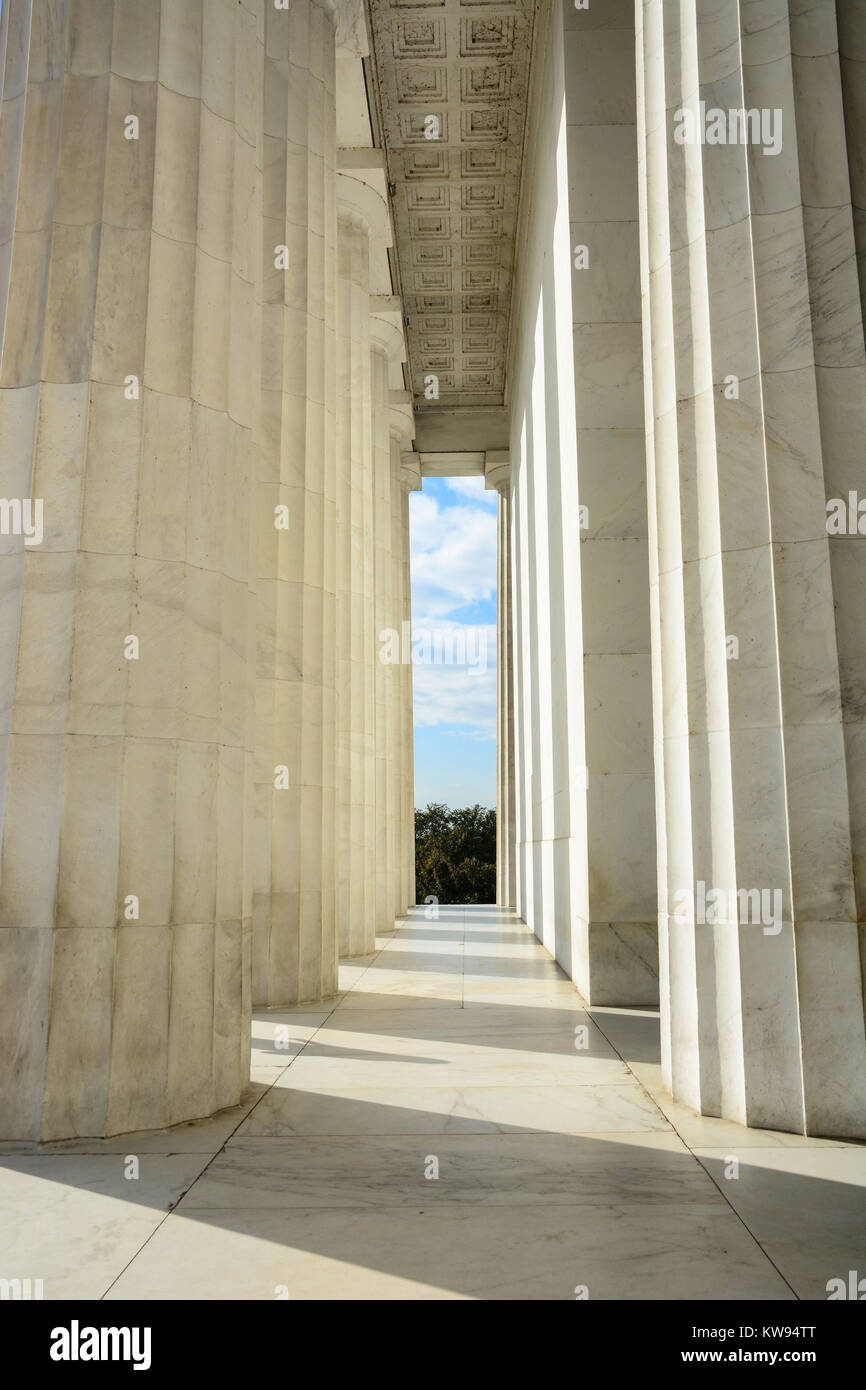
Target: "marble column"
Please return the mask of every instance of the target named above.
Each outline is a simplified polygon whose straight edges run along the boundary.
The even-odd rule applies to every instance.
[[[392,627],[390,607],[390,441],[388,415],[387,350],[376,333],[372,333],[371,361],[373,467],[374,621],[375,652],[374,681],[374,841],[375,929],[376,935],[393,930],[394,923],[390,890],[393,846],[389,830],[388,803],[388,764],[390,752],[389,701],[391,668],[384,663],[388,631]]]
[[[255,94],[261,90],[263,56],[255,4],[210,0],[206,25],[199,6],[145,1],[100,6],[4,0],[0,152],[0,442],[4,493],[40,500],[44,535],[2,537],[2,863],[0,867],[0,1138],[32,1141],[106,1135],[188,1121],[239,1101],[249,1076],[250,826],[255,609],[256,418],[258,409],[261,194]]]
[[[393,769],[398,750],[395,731],[401,663],[389,645],[390,634],[399,633],[403,606],[394,589],[396,568],[393,555],[392,502],[392,445],[389,409],[392,384],[405,351],[399,302],[388,296],[371,296],[371,375],[373,408],[374,542],[375,555],[374,572],[376,656],[375,677],[375,831],[376,933],[392,932],[398,911],[395,885],[398,880],[397,836],[398,817],[395,810]]]
[[[387,669],[389,732],[389,762],[387,788],[388,832],[392,848],[391,910],[395,919],[402,916],[405,910],[402,888],[402,871],[404,852],[403,818],[402,814],[405,704],[403,697],[402,635],[401,624],[404,609],[402,589],[402,549],[399,530],[401,493],[400,474],[400,444],[402,427],[392,405],[389,409],[390,455],[389,501],[390,543],[389,555],[391,572],[389,598],[394,630],[400,637],[400,661]]]
[[[844,115],[853,222],[858,264],[862,316],[866,322],[866,0],[836,0],[842,104]]]
[[[335,771],[336,799],[335,906],[339,952],[343,956],[351,953],[351,743],[352,721],[351,698],[351,624],[352,620],[351,573],[352,530],[351,522],[353,351],[352,323],[358,265],[355,254],[355,235],[366,252],[364,233],[356,232],[351,215],[346,216],[340,204],[338,187],[337,393],[336,406],[337,495],[336,502],[336,748]]]
[[[413,675],[410,646],[410,661],[404,666],[403,697],[405,709],[405,755],[406,759],[403,808],[406,842],[406,851],[404,865],[404,896],[407,909],[416,905],[415,865],[414,713]],[[412,491],[420,491],[422,486],[419,454],[407,450],[401,454],[401,498],[402,520],[401,532],[404,576],[403,599],[404,603],[403,620],[411,637],[412,625],[410,526],[409,495]]]
[[[643,429],[641,316],[634,62],[634,4],[605,5],[602,25],[598,8],[565,7],[564,51],[571,258],[571,287],[578,508],[574,531],[579,538],[584,710],[586,827],[588,871],[586,921],[578,908],[574,937],[573,976],[587,999],[596,1004],[651,1005],[658,1000],[656,857],[653,812],[652,706],[645,455]]]
[[[338,492],[338,688],[341,696],[338,712],[338,784],[340,788],[340,852],[337,859],[337,894],[340,955],[351,956],[368,953],[375,945],[375,892],[374,791],[375,761],[373,689],[375,645],[373,587],[373,487],[369,307],[370,224],[358,209],[359,182],[338,174],[340,265],[340,299],[339,377],[341,432],[338,447],[341,471]]]
[[[402,459],[414,440],[415,421],[411,392],[391,390],[390,395],[392,560],[394,575],[392,584],[395,627],[399,635],[401,661],[394,671],[394,754],[391,783],[392,787],[395,851],[396,857],[394,881],[395,917],[403,916],[414,897],[414,885],[410,881],[414,844],[414,824],[411,816],[413,731],[411,688],[411,618],[409,567],[408,494],[404,485]]]
[[[497,490],[497,641],[496,662],[497,684],[497,799],[496,803],[497,875],[497,902],[498,906],[514,908],[516,902],[515,873],[515,788],[513,690],[513,634],[512,630],[511,565],[510,454],[506,451],[487,451],[485,458],[485,486]]]
[[[702,1112],[780,1130],[853,1137],[866,1134],[866,1044],[858,942],[864,855],[864,542],[848,515],[849,493],[865,494],[866,365],[835,6],[776,2],[771,23],[753,24],[736,0],[713,6],[712,22],[697,23],[693,7],[647,0],[638,7],[638,110],[645,400],[649,492],[652,641],[656,744],[663,1067],[675,1097]],[[727,117],[745,108],[757,114],[746,144]],[[827,523],[834,498],[845,502],[846,524],[838,535]],[[712,140],[702,141],[702,114],[715,113]]]
[[[320,999],[336,992],[338,959],[335,907],[335,756],[336,752],[335,625],[336,551],[336,297],[337,255],[334,12],[329,0],[301,0],[287,10],[265,9],[263,298],[258,593],[257,733],[257,831],[253,990],[257,1004],[280,1005]],[[274,524],[280,508],[284,525]]]
[[[337,865],[340,908],[340,953],[344,956],[364,955],[374,950],[376,933],[377,871],[376,693],[378,644],[376,634],[376,500],[374,462],[374,429],[389,431],[387,374],[377,381],[379,392],[374,420],[371,297],[371,260],[391,243],[390,220],[386,199],[371,181],[377,173],[358,164],[364,152],[356,151],[351,168],[338,174],[338,202],[340,211],[342,340],[340,349],[344,428],[340,453],[346,457],[347,509],[351,538],[346,552],[349,611],[338,650],[348,662],[344,717],[348,716],[348,746],[339,754],[347,780],[349,863]],[[385,435],[390,468],[390,446]]]
[[[512,543],[513,719],[515,745],[515,908],[567,972],[583,985],[579,972],[586,959],[588,896],[581,603],[572,308],[569,281],[571,250],[563,13],[568,9],[559,1],[538,10],[536,35],[538,59],[530,89],[514,290],[509,333],[510,492],[508,517]]]

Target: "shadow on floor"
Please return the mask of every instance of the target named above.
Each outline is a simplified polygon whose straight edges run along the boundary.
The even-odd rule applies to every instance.
[[[435,949],[416,968],[419,994],[406,971],[395,995],[376,988],[408,946],[418,955],[429,924],[416,918],[383,941],[382,951],[334,1007],[260,1011],[255,1026],[256,1085],[238,1110],[170,1131],[42,1147],[37,1153],[0,1153],[1,1277],[43,1278],[46,1298],[214,1299],[570,1299],[585,1285],[591,1299],[826,1299],[826,1282],[859,1267],[866,1238],[866,1149],[759,1133],[719,1123],[718,1139],[690,1149],[627,1064],[652,1066],[658,1057],[658,1019],[650,1010],[587,1009],[526,928],[495,910],[460,908],[465,938],[506,951],[486,956],[492,976],[465,975],[460,998],[426,996],[426,976],[439,973]],[[296,1052],[277,1055],[272,1030],[287,1018]],[[467,1000],[478,980],[494,997]],[[130,1156],[138,1158],[138,1178],[124,1177]],[[575,1028],[587,1029],[586,1046],[575,1049]]]

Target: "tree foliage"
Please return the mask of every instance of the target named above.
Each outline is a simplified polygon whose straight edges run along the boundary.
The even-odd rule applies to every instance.
[[[444,904],[496,903],[496,811],[477,805],[462,809],[451,809],[442,804],[428,803],[426,809],[415,811],[416,899],[419,904],[431,895]]]

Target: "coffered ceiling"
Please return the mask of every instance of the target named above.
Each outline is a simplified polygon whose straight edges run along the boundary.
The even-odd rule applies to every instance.
[[[516,219],[535,0],[370,0],[378,97],[390,181],[396,186],[393,201],[397,260],[407,326],[410,384],[420,410],[438,406],[496,406],[503,400]]]

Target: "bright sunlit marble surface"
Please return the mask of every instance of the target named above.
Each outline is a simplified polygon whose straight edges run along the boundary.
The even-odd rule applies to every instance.
[[[442,908],[436,922],[417,909],[369,955],[342,966],[341,993],[316,1008],[258,1011],[253,1028],[252,1087],[243,1105],[202,1123],[108,1140],[0,1147],[0,1276],[43,1278],[45,1298],[270,1300],[287,1288],[290,1299],[573,1299],[577,1285],[587,1285],[590,1299],[822,1299],[829,1279],[856,1268],[866,1234],[866,1147],[749,1129],[694,1114],[666,1098],[659,1083],[657,1016],[649,1010],[587,1009],[545,950],[512,912],[481,908]],[[139,1178],[124,1177],[132,1156],[139,1158]],[[739,1161],[739,1178],[724,1177],[733,1157]]]

